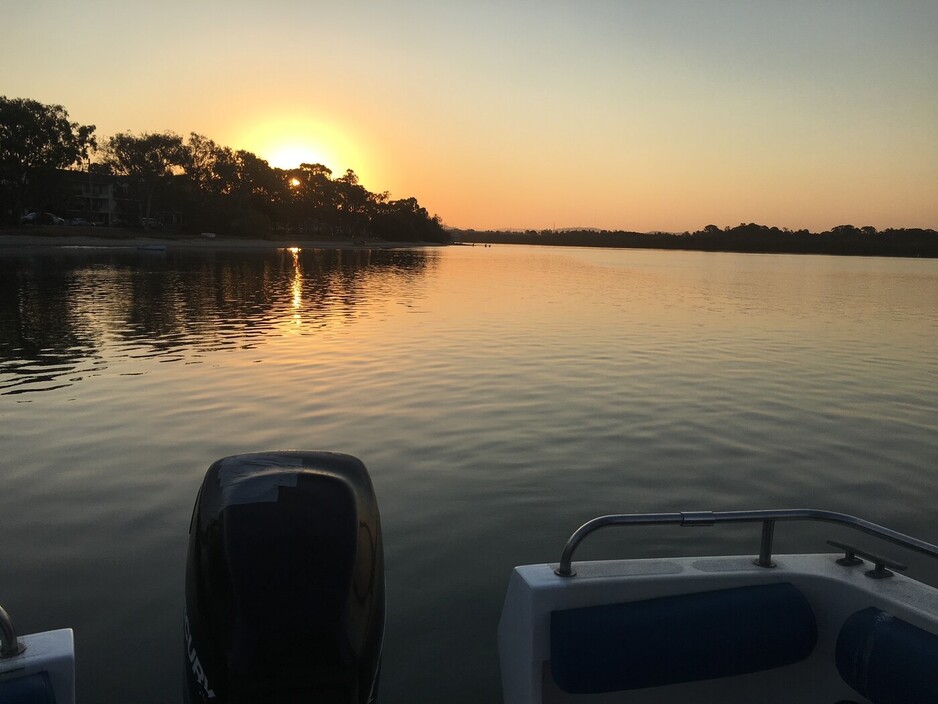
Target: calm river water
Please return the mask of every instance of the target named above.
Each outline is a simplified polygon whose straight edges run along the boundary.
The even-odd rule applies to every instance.
[[[0,600],[25,632],[72,626],[77,632],[79,698],[85,702],[177,703],[181,690],[183,579],[189,515],[204,471],[217,457],[277,448],[326,449],[355,454],[371,469],[385,532],[389,616],[380,701],[397,703],[497,703],[500,693],[495,634],[504,590],[512,565],[557,560],[563,541],[583,520],[607,512],[806,507],[846,511],[938,543],[938,261],[521,247],[455,248],[387,252],[304,250],[149,253],[114,249],[0,250],[0,467]],[[660,527],[598,536],[582,549],[582,557],[756,552],[757,526],[686,531]],[[834,529],[784,526],[777,530],[778,550],[824,551]]]

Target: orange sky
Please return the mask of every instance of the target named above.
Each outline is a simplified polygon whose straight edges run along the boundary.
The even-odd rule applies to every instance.
[[[844,223],[885,227],[938,227],[938,4],[932,0],[899,0],[889,3],[800,0],[778,3],[755,0],[513,1],[479,0],[321,3],[316,0],[165,2],[35,0],[0,9],[6,39],[0,45],[0,93],[65,105],[74,121],[97,124],[99,139],[121,131],[197,131],[227,146],[248,149],[282,167],[313,159],[340,173],[353,167],[366,187],[398,197],[414,196],[451,226],[478,228],[590,227],[677,231],[750,222],[818,230]]]

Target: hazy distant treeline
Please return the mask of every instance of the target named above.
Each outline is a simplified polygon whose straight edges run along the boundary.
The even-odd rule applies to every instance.
[[[278,169],[249,151],[230,149],[194,132],[186,138],[171,132],[138,134],[120,133],[99,141],[95,126],[70,122],[67,110],[59,105],[46,105],[30,99],[0,97],[0,219],[13,224],[27,211],[47,211],[59,216],[101,220],[101,210],[91,200],[108,192],[107,224],[166,226],[197,232],[206,230],[233,235],[258,236],[285,231],[300,235],[374,236],[397,241],[449,241],[438,217],[432,216],[413,198],[391,200],[388,192],[373,193],[361,185],[353,169],[334,179],[331,169],[321,164],[303,164],[293,169]],[[84,185],[69,176],[68,170],[88,173],[89,196],[75,191]]]
[[[887,229],[880,231],[870,226],[841,225],[824,232],[814,233],[807,230],[791,230],[750,223],[721,229],[713,224],[695,232],[673,233],[646,233],[597,230],[529,231],[519,232],[459,230],[451,231],[456,242],[479,243],[532,244],[541,245],[669,249],[763,253],[785,253],[919,257],[938,257],[938,232],[931,229]]]

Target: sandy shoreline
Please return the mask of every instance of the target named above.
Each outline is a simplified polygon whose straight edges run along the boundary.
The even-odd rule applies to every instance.
[[[84,228],[79,232],[71,233],[45,232],[24,232],[20,230],[0,230],[0,248],[21,248],[69,247],[133,249],[146,248],[164,248],[169,250],[196,249],[200,250],[223,249],[252,250],[291,248],[310,249],[346,249],[353,250],[406,248],[440,246],[434,243],[418,242],[389,242],[378,240],[314,240],[292,239],[275,240],[228,238],[223,237],[207,238],[199,236],[179,237],[141,236],[136,233],[122,236],[100,236],[88,233]]]

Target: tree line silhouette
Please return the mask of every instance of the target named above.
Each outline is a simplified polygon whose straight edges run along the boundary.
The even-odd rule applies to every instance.
[[[816,254],[918,257],[938,257],[938,232],[932,229],[885,229],[880,231],[871,226],[839,225],[827,231],[816,233],[803,229],[791,230],[751,223],[721,229],[711,224],[695,232],[673,233],[656,232],[648,233],[583,229],[560,230],[492,231],[454,230],[452,236],[456,242],[474,243],[533,244],[559,246],[638,248],[756,253]]]
[[[363,186],[352,168],[336,178],[325,164],[304,164],[292,169],[274,168],[254,153],[222,146],[203,135],[192,133],[186,138],[172,132],[135,134],[125,131],[98,142],[94,126],[73,123],[62,105],[46,105],[34,100],[0,96],[0,218],[13,225],[26,210],[65,212],[70,197],[68,170],[110,177],[115,188],[120,219],[129,224],[143,223],[144,228],[166,223],[188,232],[210,231],[235,236],[264,236],[286,233],[303,237],[378,237],[387,240],[449,242],[449,237],[438,216],[432,216],[415,198],[391,199],[388,192],[373,193]]]
[[[748,223],[722,229],[712,224],[692,233],[645,233],[583,229],[507,232],[501,231],[445,230],[438,216],[430,216],[415,198],[391,200],[388,192],[368,192],[351,168],[337,178],[325,164],[304,164],[292,169],[276,169],[252,152],[222,146],[205,136],[191,132],[187,139],[171,132],[136,134],[121,132],[99,143],[93,126],[71,122],[63,106],[0,96],[0,219],[14,224],[27,208],[62,212],[68,202],[67,170],[85,169],[88,173],[111,178],[120,192],[118,206],[126,223],[142,222],[145,228],[164,220],[187,232],[211,231],[234,236],[275,236],[280,232],[309,239],[337,236],[347,238],[376,237],[387,240],[448,242],[453,237],[464,242],[673,249],[767,253],[797,253],[929,257],[938,257],[938,233],[931,229],[884,229],[841,225],[820,233]]]

